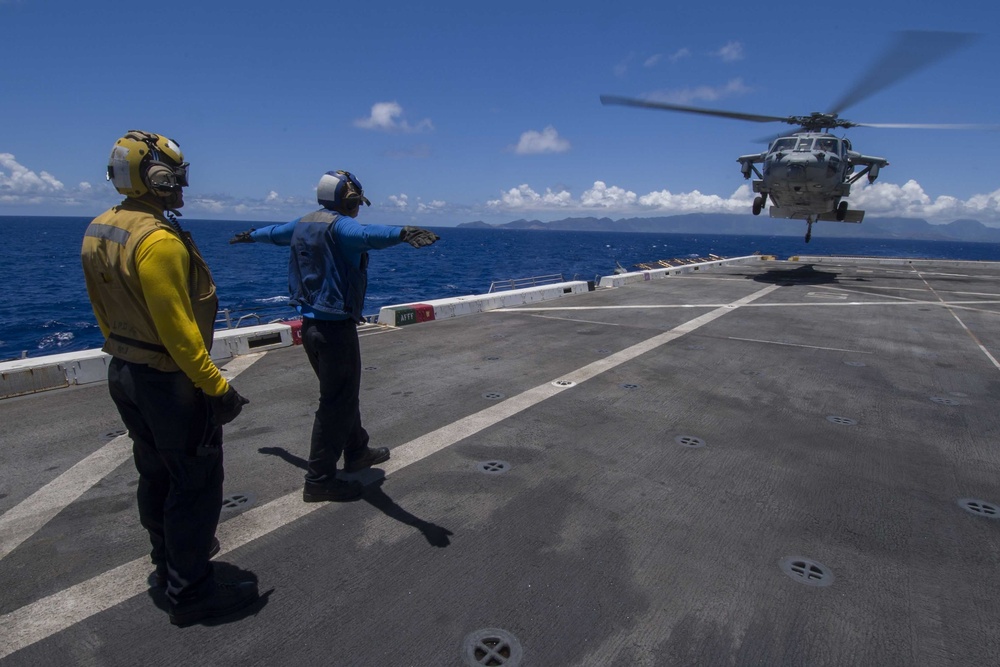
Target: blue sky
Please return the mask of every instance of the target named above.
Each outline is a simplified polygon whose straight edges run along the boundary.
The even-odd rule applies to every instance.
[[[362,221],[431,226],[577,216],[646,217],[693,212],[749,212],[752,198],[735,157],[764,149],[754,140],[790,127],[599,104],[600,94],[654,98],[698,106],[780,116],[827,110],[889,45],[895,30],[945,30],[980,33],[974,44],[848,109],[841,117],[871,123],[1000,123],[1000,4],[978,0],[926,3],[896,0],[822,5],[798,2],[518,2],[233,2],[229,0],[160,3],[0,0],[0,215],[95,215],[120,199],[103,176],[113,142],[130,128],[165,134],[179,142],[192,169],[183,212],[189,218],[258,221],[286,221],[315,208],[315,185],[326,170],[347,169],[358,175],[373,206],[362,214]],[[903,215],[941,222],[970,217],[1000,227],[1000,132],[855,128],[846,133],[858,151],[890,160],[875,185],[855,191],[850,201],[873,216]]]

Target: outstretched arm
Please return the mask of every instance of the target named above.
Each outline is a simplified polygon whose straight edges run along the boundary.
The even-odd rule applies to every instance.
[[[229,244],[263,242],[282,246],[286,246],[290,245],[292,234],[295,228],[296,222],[292,222],[276,225],[272,225],[257,229],[252,229],[238,233],[229,240]]]
[[[400,236],[402,241],[408,243],[413,247],[418,248],[430,245],[437,241],[440,237],[434,233],[428,230],[416,227],[407,226],[402,229]]]
[[[436,242],[439,237],[430,231],[414,227],[400,227],[374,224],[362,225],[347,217],[343,217],[336,223],[337,234],[341,241],[354,252],[362,252],[386,248],[405,242],[417,248]]]

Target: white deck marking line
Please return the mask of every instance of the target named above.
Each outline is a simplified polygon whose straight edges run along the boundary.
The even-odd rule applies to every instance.
[[[887,286],[865,286],[864,290],[841,288],[837,288],[825,286],[821,286],[824,290],[847,291],[854,293],[866,294],[865,290],[906,291],[911,291],[923,293],[928,291],[923,288],[907,288]],[[952,290],[936,290],[940,294],[951,294],[973,296],[985,296],[989,297],[1000,298],[1000,294],[995,292],[991,293],[987,293]]]
[[[909,302],[925,304],[930,303],[937,305],[941,305],[946,303],[937,292],[932,289],[929,290],[937,300],[931,302],[921,301],[913,298],[902,296],[883,295],[883,298],[888,298],[897,300],[901,302]],[[826,286],[822,289],[836,293],[840,293],[859,294],[865,296],[874,296],[868,292],[860,289],[855,289],[831,287]],[[996,301],[984,301],[953,301],[949,303],[956,305],[969,304],[981,304],[996,303]],[[916,288],[866,288],[864,289],[897,289],[900,291],[915,291],[926,294],[928,290]],[[985,294],[981,296],[987,296],[1000,297],[1000,295],[994,294]],[[975,295],[978,293],[967,293],[970,295]],[[955,294],[964,294],[959,292],[955,292]]]
[[[730,340],[778,345],[832,351],[846,352],[860,354],[872,354],[872,352],[867,351],[855,350],[827,347],[789,343],[785,342],[733,337],[726,337]]]
[[[532,315],[532,317],[543,319],[547,319],[580,323],[607,326],[624,326],[620,323],[603,322],[564,317],[557,317],[546,315]]]
[[[999,296],[995,294],[988,294],[957,292],[939,292],[935,290],[924,279],[924,282],[928,289],[919,290],[915,288],[899,288],[903,291],[917,291],[925,293],[929,290],[938,300],[934,301],[923,301],[901,296],[889,296],[889,298],[898,300],[899,304],[910,304],[944,306],[954,315],[951,307],[977,312],[996,313],[994,311],[973,307],[980,305],[994,305],[1000,302],[996,300],[989,300],[945,301],[939,294],[946,293],[988,296]],[[824,289],[834,292],[841,292],[868,295],[865,291],[842,288],[825,287]],[[852,302],[847,305],[858,305],[859,302]],[[880,302],[861,302],[865,303],[873,303],[877,304]],[[881,288],[885,290],[894,288]]]
[[[50,636],[147,590],[146,576],[150,567],[148,557],[144,556],[69,588],[36,601],[0,617],[0,659]],[[383,468],[386,474],[392,474],[449,446],[570,388],[555,386],[548,382],[408,442],[393,449],[391,458]],[[222,546],[220,556],[322,508],[332,509],[328,503],[302,503],[301,492],[293,492],[264,505],[249,510],[220,524],[217,534]],[[580,383],[680,337],[775,290],[779,286],[770,286],[748,296],[721,307],[665,332],[580,368],[559,378]]]
[[[57,514],[131,457],[131,439],[126,435],[116,437],[45,485],[0,516],[0,559],[5,557],[39,530]],[[257,353],[236,358],[223,369],[223,375],[228,379],[235,377],[261,357],[264,353]]]
[[[57,514],[124,462],[131,454],[131,440],[125,435],[116,437],[77,463],[0,516],[0,559],[5,557],[39,530]]]
[[[399,331],[399,327],[386,326],[382,326],[374,329],[362,327],[358,330],[359,339],[361,337],[379,335],[393,333]]]
[[[967,309],[970,306],[979,305],[1000,304],[1000,299],[994,300],[946,301],[941,300],[931,301],[919,301],[897,296],[894,301],[856,301],[836,303],[810,302],[789,302],[757,304],[753,303],[744,306],[750,308],[824,307],[867,306],[953,306]],[[706,304],[663,304],[612,306],[561,306],[539,307],[520,307],[508,309],[496,309],[484,312],[500,314],[514,314],[532,312],[584,311],[643,309],[667,309],[716,308],[727,307],[727,304],[710,303]]]
[[[918,270],[914,268],[914,271],[927,286],[927,287],[941,302],[941,304],[945,306],[949,312],[970,337],[974,343],[996,368],[1000,371],[1000,363],[986,348],[977,337],[959,317],[953,308],[939,296],[935,289],[929,284],[923,274]]]

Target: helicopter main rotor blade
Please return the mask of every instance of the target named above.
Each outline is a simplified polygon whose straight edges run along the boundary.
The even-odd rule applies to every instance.
[[[930,129],[953,130],[1000,130],[1000,124],[921,124],[899,123],[854,123],[854,127],[890,128],[888,129]]]
[[[947,56],[972,42],[978,36],[971,33],[928,31],[905,31],[899,33],[894,44],[871,67],[865,76],[833,106],[829,113],[837,114],[860,101]]]
[[[603,95],[599,98],[604,105],[618,105],[676,111],[723,117],[756,122],[791,122],[789,118],[736,112],[695,107],[681,105],[608,95]]]

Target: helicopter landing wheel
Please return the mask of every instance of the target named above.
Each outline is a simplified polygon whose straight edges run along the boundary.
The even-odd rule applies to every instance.
[[[845,218],[848,211],[848,203],[845,201],[841,201],[836,210],[836,217],[837,221],[843,221]]]
[[[805,237],[805,243],[809,243],[811,239],[811,235],[813,222],[812,220],[809,220],[807,224],[807,231]]]
[[[754,199],[752,208],[752,212],[755,216],[760,214],[764,204],[764,200],[763,197],[759,196]]]

